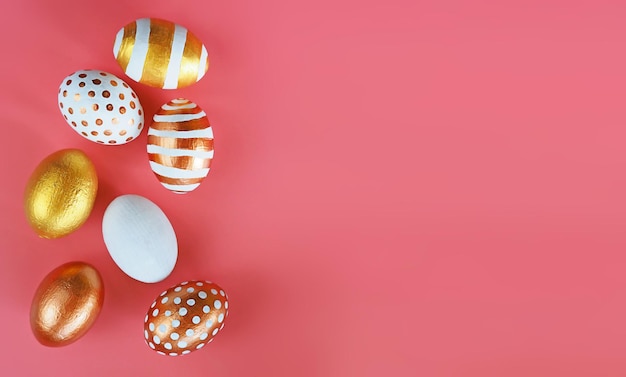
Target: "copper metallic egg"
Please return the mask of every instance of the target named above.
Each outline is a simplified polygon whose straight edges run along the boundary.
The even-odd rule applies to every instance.
[[[187,354],[203,347],[212,340],[223,327],[225,318],[228,313],[228,298],[225,292],[216,284],[206,281],[191,281],[182,283],[163,292],[152,304],[144,320],[144,335],[147,345],[161,355],[179,356]]]
[[[84,153],[77,149],[66,149],[55,152],[44,159],[36,168],[29,179],[25,190],[24,205],[27,220],[39,236],[45,238],[56,238],[64,236],[76,230],[86,221],[92,210],[97,193],[98,181],[94,165]]]
[[[43,280],[37,289],[31,305],[30,321],[32,330],[37,340],[43,345],[53,347],[63,346],[72,343],[85,334],[94,323],[101,309],[104,298],[104,290],[102,280],[97,270],[91,265],[81,262],[71,262],[62,265],[50,272]]]

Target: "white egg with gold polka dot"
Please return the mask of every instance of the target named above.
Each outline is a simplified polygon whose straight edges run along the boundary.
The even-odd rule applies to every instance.
[[[136,94],[129,85],[113,74],[97,70],[80,70],[66,77],[60,85],[58,95],[58,106],[64,118],[74,131],[88,140],[106,145],[119,145],[127,143],[137,138],[144,126],[144,116],[143,109]]]

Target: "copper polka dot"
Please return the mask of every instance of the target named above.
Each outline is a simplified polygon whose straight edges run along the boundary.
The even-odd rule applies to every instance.
[[[134,125],[134,119],[132,118],[128,120],[128,124],[131,126]]]
[[[80,122],[82,123],[81,124],[86,127],[88,126],[88,122],[84,120]]]
[[[129,87],[126,83],[122,83],[122,84],[125,88],[129,88]]]
[[[136,106],[134,101],[130,101],[130,102],[129,104],[132,109],[135,109]]]
[[[108,111],[112,111],[113,109],[113,105],[111,104],[107,104],[106,108]]]
[[[93,91],[89,91],[88,94],[89,97],[93,97],[95,96],[95,92]]]
[[[85,107],[81,107],[79,110],[81,114],[85,114],[86,113],[86,109]]]
[[[140,108],[138,111],[138,115],[142,115],[142,111]]]
[[[85,86],[85,82],[80,82],[79,85],[79,87],[84,87]]]
[[[109,136],[113,135],[112,134],[112,131],[107,129],[107,130],[104,131],[104,135]]]
[[[68,112],[71,114],[73,114],[73,110],[70,106],[68,109]]]
[[[99,106],[98,104],[94,104],[93,103],[92,108],[94,111],[98,111],[99,107]]]
[[[115,80],[111,80],[110,82],[113,87],[114,85],[114,87],[118,85],[118,84]]]
[[[87,75],[83,73],[82,73],[80,74],[79,75],[80,78],[85,78]]]
[[[126,130],[121,130],[119,133],[120,136],[124,136],[127,132]]]
[[[64,106],[62,102],[60,103],[59,104],[60,108],[64,108],[62,107]]]
[[[97,85],[101,84],[101,80],[99,79],[93,79],[92,82],[96,85]]]
[[[117,124],[119,123],[119,119],[117,117],[113,117],[115,118],[112,118],[112,122],[113,124]]]
[[[67,80],[66,83],[66,85],[70,85],[72,82],[72,80]]]
[[[104,92],[103,90],[102,96],[105,98],[109,98],[110,96],[110,92],[105,90]]]
[[[132,138],[134,137],[128,137],[126,140],[126,142],[128,142],[134,139]]]
[[[98,118],[97,120],[96,118],[95,124],[99,126],[103,124],[103,123],[102,119]]]
[[[63,97],[67,97],[67,90],[64,90],[63,93]]]
[[[76,127],[78,125],[73,121],[71,122],[72,126]]]
[[[114,140],[109,140],[108,143],[111,144],[116,144],[116,141]]]
[[[98,132],[96,131],[91,131],[91,135],[96,136],[98,135]]]
[[[137,98],[134,92],[131,92],[131,96],[134,98]]]
[[[89,135],[85,132],[82,132],[80,133],[86,137]]]
[[[120,93],[119,96],[120,100],[124,100],[125,97],[123,93]]]
[[[74,100],[76,101],[80,101],[81,97],[79,93],[76,93],[74,96]]]
[[[126,111],[125,106],[124,108],[123,106],[119,108],[119,112],[122,114],[124,114]]]
[[[67,121],[68,119],[68,118],[65,114],[64,117]]]
[[[102,76],[106,76],[108,75],[104,72],[100,72],[100,75]]]
[[[105,143],[101,140],[98,140],[95,142],[103,144]]]
[[[140,122],[138,125],[138,129],[141,130],[143,126],[144,125]]]

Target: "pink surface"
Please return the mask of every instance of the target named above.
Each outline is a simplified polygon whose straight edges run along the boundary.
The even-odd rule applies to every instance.
[[[2,337],[0,375],[15,376],[498,376],[626,376],[626,233],[625,116],[626,76],[626,7],[622,1],[305,1],[265,1],[89,2],[2,2],[1,11],[3,61],[0,73],[3,133],[0,263]],[[83,139],[64,123],[55,100],[61,78],[81,68],[99,68],[125,78],[110,52],[116,31],[129,21],[145,16],[165,18],[185,25],[207,44],[212,65],[203,81],[186,89],[166,92],[131,82],[149,115],[170,98],[186,96],[207,110],[216,136],[216,153],[211,173],[197,191],[179,197],[162,188],[149,169],[145,152],[146,134],[126,146],[104,147]],[[95,161],[102,187],[90,220],[74,234],[59,240],[40,240],[27,225],[22,208],[22,192],[32,169],[47,155],[67,146],[81,148]],[[124,275],[107,255],[100,229],[104,209],[115,196],[128,193],[142,194],[157,203],[168,214],[179,237],[180,259],[171,277],[157,284],[142,284]],[[200,351],[179,358],[161,357],[147,347],[142,338],[143,318],[152,300],[164,289],[188,279],[211,279],[230,293],[230,315],[215,341]],[[93,263],[103,275],[107,295],[101,316],[86,337],[65,348],[51,349],[37,344],[28,323],[30,300],[41,279],[54,268],[73,259]]]

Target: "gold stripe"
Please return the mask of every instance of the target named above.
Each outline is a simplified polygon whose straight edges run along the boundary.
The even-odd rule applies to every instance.
[[[181,149],[201,151],[210,151],[214,149],[214,144],[213,139],[201,138],[175,138],[163,137],[152,135],[148,135],[148,139],[147,141],[148,145],[155,145],[166,148],[175,149]]]
[[[175,26],[172,22],[156,19],[150,19],[150,31],[148,43],[148,49],[144,63],[141,79],[139,81],[145,84],[155,87],[162,88],[165,80],[171,53]]]
[[[123,71],[125,72],[130,60],[135,43],[136,29],[136,21],[129,24],[124,27],[124,32],[122,40],[118,54],[117,61],[120,65]]]
[[[186,42],[181,60],[180,71],[178,79],[178,89],[192,84],[197,81],[198,73],[198,68],[202,51],[202,43],[194,34],[188,31]]]
[[[154,173],[157,177],[160,182],[162,183],[176,185],[185,185],[199,183],[205,178],[183,178],[179,179],[167,177]]]
[[[166,110],[161,108],[156,114],[157,115],[164,115],[185,114],[197,114],[203,111],[202,110],[201,108],[197,106],[196,108],[190,109],[186,109]]]
[[[190,156],[168,156],[163,154],[159,154],[149,153],[149,160],[165,166],[174,167],[179,169],[192,170],[197,170],[206,168],[210,168],[211,163],[212,159],[208,158],[201,158]]]
[[[210,127],[209,121],[207,117],[203,117],[198,119],[188,121],[178,122],[153,122],[150,127],[157,130],[178,131],[185,131],[205,129]]]

